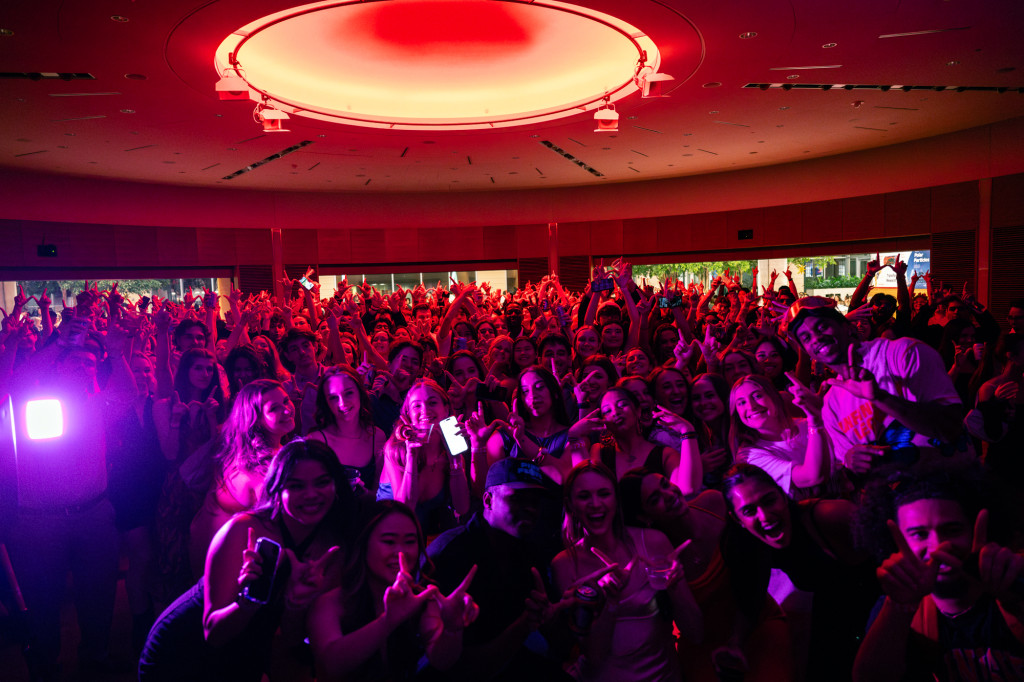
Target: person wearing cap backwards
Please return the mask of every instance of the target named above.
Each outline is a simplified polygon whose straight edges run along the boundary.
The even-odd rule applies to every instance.
[[[907,466],[919,460],[940,456],[970,459],[973,452],[963,427],[960,399],[938,353],[921,342],[908,338],[859,341],[850,322],[836,310],[834,300],[810,295],[793,303],[784,319],[783,330],[800,344],[811,358],[828,366],[837,376],[830,380],[822,414],[836,454],[845,467],[856,474],[863,474],[883,465]]]
[[[558,660],[546,657],[548,643],[538,630],[551,619],[553,611],[548,600],[544,579],[552,557],[542,555],[540,549],[526,541],[537,522],[544,488],[540,468],[531,461],[507,458],[491,465],[486,477],[482,512],[475,514],[466,525],[442,533],[426,549],[435,567],[434,577],[443,592],[455,588],[473,565],[478,565],[478,571],[469,591],[480,608],[480,616],[465,630],[463,655],[456,668],[446,672],[450,679],[495,680],[571,680],[562,670]]]

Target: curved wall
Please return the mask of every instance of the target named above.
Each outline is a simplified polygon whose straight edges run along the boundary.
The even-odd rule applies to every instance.
[[[831,200],[970,181],[1024,172],[1024,117],[942,136],[849,154],[735,172],[652,181],[543,190],[415,194],[355,193],[351,194],[267,192],[147,184],[65,176],[19,173],[0,168],[0,219],[136,226],[227,228],[352,229],[470,227],[613,220],[695,214]]]

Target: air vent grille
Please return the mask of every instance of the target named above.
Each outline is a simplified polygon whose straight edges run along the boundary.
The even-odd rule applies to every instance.
[[[833,90],[839,91],[874,90],[882,91],[899,90],[905,92],[915,91],[996,92],[1002,93],[1009,92],[1024,93],[1024,87],[985,86],[941,85],[912,85],[890,84],[825,84],[797,83],[748,83],[742,87],[749,89],[769,90],[773,89],[792,90],[820,90],[824,91]]]
[[[79,80],[95,80],[94,76],[88,73],[56,72],[0,72],[0,79],[21,80],[62,80],[66,81]]]

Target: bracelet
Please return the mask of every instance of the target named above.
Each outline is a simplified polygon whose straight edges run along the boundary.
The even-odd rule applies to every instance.
[[[810,435],[819,433],[826,428],[823,424],[821,425],[809,425],[807,430]]]
[[[684,434],[680,434],[680,438],[684,441],[694,439],[698,437],[696,431],[691,431]]]

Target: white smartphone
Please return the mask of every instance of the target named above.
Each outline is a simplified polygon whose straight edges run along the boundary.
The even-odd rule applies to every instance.
[[[456,417],[452,416],[441,420],[440,427],[447,446],[449,451],[452,456],[460,455],[469,449],[469,445],[465,437],[459,433],[460,427]]]

